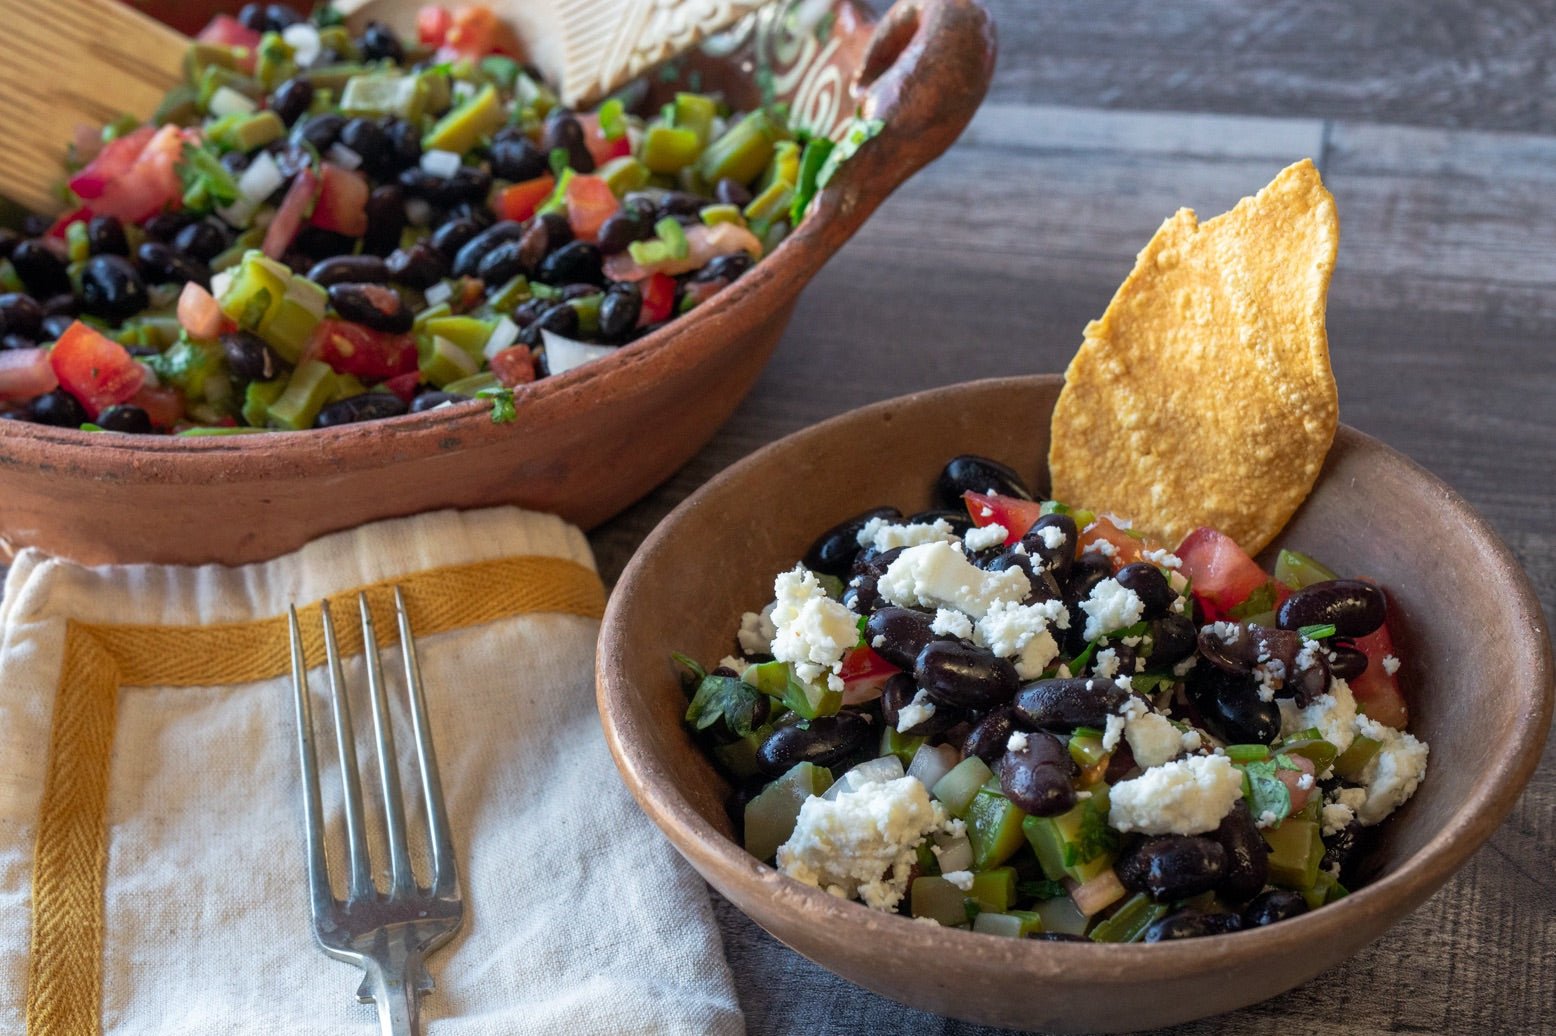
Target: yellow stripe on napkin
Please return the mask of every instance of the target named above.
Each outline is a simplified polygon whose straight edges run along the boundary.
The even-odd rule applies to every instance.
[[[33,874],[27,1017],[28,1036],[95,1036],[101,1032],[108,775],[120,686],[216,686],[270,679],[290,671],[290,649],[285,615],[245,622],[188,627],[68,623],[40,813]],[[375,614],[393,615],[393,586],[400,585],[417,637],[485,624],[523,614],[551,612],[595,618],[602,616],[606,592],[596,572],[560,557],[526,556],[432,570],[341,592],[343,600],[365,591]],[[324,655],[318,602],[298,609],[309,666],[322,664]],[[360,628],[343,622],[336,632],[343,654],[362,651]],[[393,622],[377,622],[381,647],[395,639]]]

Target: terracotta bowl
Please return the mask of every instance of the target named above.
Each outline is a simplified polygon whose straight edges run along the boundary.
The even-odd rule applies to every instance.
[[[868,507],[892,503],[908,514],[928,506],[932,481],[949,456],[967,451],[1002,459],[1044,487],[1049,415],[1061,384],[1057,375],[974,382],[888,401],[840,416],[760,450],[696,492],[663,521],[631,562],[611,598],[598,651],[598,703],[610,749],[633,794],[687,860],[721,893],[782,942],[851,981],[917,1008],[984,1024],[1048,1031],[1120,1031],[1165,1026],[1253,1004],[1306,981],[1367,945],[1438,889],[1498,827],[1536,766],[1552,712],[1552,662],[1545,621],[1528,580],[1491,529],[1448,487],[1393,450],[1349,428],[1341,429],[1316,489],[1277,542],[1315,554],[1342,572],[1369,574],[1387,587],[1415,732],[1432,746],[1428,776],[1412,800],[1380,828],[1371,882],[1337,904],[1271,927],[1204,939],[1153,945],[1085,945],[1007,939],[924,925],[846,902],[786,878],[742,851],[721,806],[729,789],[681,728],[685,702],[669,652],[675,649],[707,661],[731,652],[739,615],[771,600],[773,574],[794,564],[818,532]],[[1495,691],[1483,678],[1487,657],[1498,658]]]
[[[602,359],[521,390],[513,423],[492,424],[484,402],[325,431],[194,438],[107,435],[0,421],[0,547],[35,546],[85,562],[247,563],[286,552],[321,534],[371,520],[441,508],[511,503],[557,513],[587,529],[610,517],[670,475],[706,442],[748,391],[777,343],[801,289],[893,189],[951,145],[988,89],[994,58],[993,24],[978,0],[899,0],[877,24],[851,0],[837,0],[825,43],[812,28],[791,33],[768,7],[715,53],[701,53],[676,63],[682,77],[704,89],[722,89],[737,109],[759,104],[764,80],[808,126],[834,130],[858,110],[885,125],[834,178],[799,229],[750,273],[692,313]]]

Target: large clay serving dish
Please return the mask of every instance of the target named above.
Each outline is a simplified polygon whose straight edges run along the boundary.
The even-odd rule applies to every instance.
[[[1122,1031],[1165,1026],[1242,1007],[1299,985],[1361,949],[1437,890],[1498,827],[1538,762],[1552,710],[1552,661],[1546,623],[1528,580],[1488,525],[1452,490],[1400,454],[1349,427],[1341,428],[1316,488],[1276,543],[1314,553],[1341,572],[1371,575],[1387,589],[1414,732],[1431,743],[1429,773],[1414,798],[1384,824],[1368,858],[1372,881],[1334,905],[1274,926],[1222,936],[1151,945],[1075,944],[1006,939],[925,925],[838,899],[789,879],[747,855],[735,841],[722,804],[729,789],[680,726],[686,703],[670,651],[710,661],[731,652],[739,615],[771,600],[774,573],[792,566],[819,531],[869,507],[892,503],[908,514],[928,506],[933,479],[950,455],[971,451],[1003,460],[1044,488],[1049,416],[1061,383],[1056,375],[972,382],[897,399],[846,414],[767,446],[711,481],[666,517],[629,565],[609,602],[598,652],[598,702],[608,743],[630,789],[680,852],[715,888],[779,940],[849,980],[918,1008],[981,1023],[1044,1031]],[[1484,680],[1486,658],[1498,658],[1496,684]]]
[[[682,80],[658,78],[658,89],[671,93],[681,82],[723,91],[737,110],[761,104],[764,84],[807,125],[835,133],[856,111],[885,124],[825,188],[809,218],[745,277],[690,314],[598,361],[526,387],[516,395],[516,420],[494,425],[484,402],[328,430],[202,438],[109,435],[0,421],[0,547],[34,546],[84,562],[247,563],[286,552],[321,534],[376,519],[442,508],[511,503],[555,513],[588,529],[609,517],[665,479],[710,438],[750,388],[777,343],[802,288],[894,188],[952,144],[985,94],[994,61],[993,25],[978,0],[900,0],[877,22],[851,0],[837,0],[825,32],[788,26],[775,4],[740,24],[718,46],[675,63]]]

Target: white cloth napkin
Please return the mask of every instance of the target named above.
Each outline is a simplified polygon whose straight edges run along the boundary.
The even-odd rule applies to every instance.
[[[464,930],[428,962],[438,988],[421,1002],[430,1034],[739,1033],[745,1030],[703,884],[639,810],[618,777],[599,730],[592,689],[596,619],[535,613],[417,638],[430,717],[466,900]],[[289,677],[229,686],[121,688],[107,780],[101,1031],[131,1034],[349,1034],[377,1032],[375,1008],[354,1002],[360,972],[325,956],[313,942],[307,908],[300,795]],[[356,623],[351,588],[447,566],[527,555],[567,558],[593,570],[588,544],[578,530],[552,517],[504,508],[388,521],[325,537],[286,557],[242,568],[149,566],[83,567],[28,551],[15,559],[0,607],[0,1033],[25,1032],[34,854],[67,622],[192,626],[284,615],[287,605],[334,596],[337,627]],[[365,677],[359,656],[346,665],[362,759],[372,761]],[[409,730],[398,680],[391,685],[406,787],[411,785]],[[327,811],[339,826],[332,741],[319,738]],[[326,677],[313,672],[315,723],[327,712]],[[398,664],[397,647],[382,651],[386,671]]]

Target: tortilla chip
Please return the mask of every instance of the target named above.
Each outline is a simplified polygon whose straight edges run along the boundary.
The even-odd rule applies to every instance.
[[[1326,297],[1338,245],[1336,205],[1308,159],[1283,170],[1266,188],[1201,226],[1193,210],[1181,209],[1158,229],[1100,319],[1089,323],[1053,412],[1050,463],[1053,496],[1068,503],[1129,518],[1146,537],[1171,546],[1198,525],[1217,527],[1253,555],[1276,535],[1312,489],[1338,426],[1338,403],[1325,332]]]

